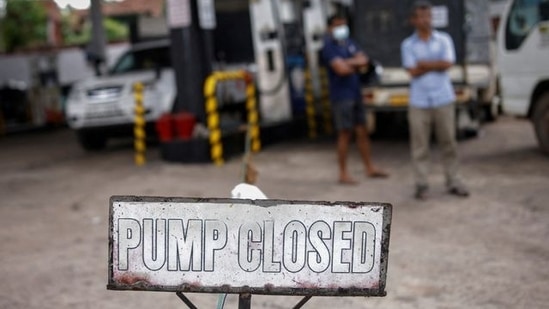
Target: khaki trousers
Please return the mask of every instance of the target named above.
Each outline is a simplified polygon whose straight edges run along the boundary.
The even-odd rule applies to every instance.
[[[408,116],[410,135],[410,140],[411,154],[416,185],[428,187],[428,178],[430,154],[430,142],[433,128],[440,151],[446,179],[446,186],[451,187],[462,186],[458,176],[458,162],[457,153],[455,104],[449,104],[440,107],[423,109],[409,106]]]

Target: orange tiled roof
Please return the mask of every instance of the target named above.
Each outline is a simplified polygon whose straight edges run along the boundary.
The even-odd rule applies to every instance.
[[[141,15],[147,15],[157,17],[163,15],[164,11],[164,4],[165,0],[132,0],[114,1],[102,1],[102,11],[104,16],[111,16],[132,15],[136,14]],[[80,10],[75,12],[77,15],[84,16],[88,15],[88,10]]]
[[[59,9],[56,3],[52,0],[44,0],[46,1],[41,1],[41,2],[46,10],[47,14],[48,17],[52,20],[54,20],[59,21],[61,18],[61,14]]]
[[[163,14],[164,6],[164,0],[126,0],[118,2],[103,2],[103,14],[107,16],[125,15],[134,14],[141,14],[153,16],[157,17]]]

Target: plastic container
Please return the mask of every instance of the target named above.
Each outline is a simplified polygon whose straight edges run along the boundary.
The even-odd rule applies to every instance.
[[[193,114],[186,112],[182,112],[173,116],[175,128],[175,132],[177,139],[188,140],[192,139],[193,132],[196,122],[196,118]]]

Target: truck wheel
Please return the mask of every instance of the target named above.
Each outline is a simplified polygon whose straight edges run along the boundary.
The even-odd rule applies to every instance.
[[[85,150],[90,151],[98,151],[104,149],[106,145],[106,138],[100,134],[91,132],[79,131],[78,133],[77,131],[78,140],[80,144]]]
[[[487,122],[492,122],[497,120],[498,116],[502,114],[501,107],[501,97],[500,82],[498,77],[494,83],[487,88],[482,90],[479,96],[484,104],[482,104],[483,110],[483,120]]]
[[[475,106],[456,106],[456,138],[459,140],[464,140],[478,136],[479,128],[480,125],[478,117]]]
[[[539,145],[542,151],[547,155],[549,155],[549,92],[546,92],[537,100],[533,114],[532,119],[537,137]]]
[[[484,103],[482,106],[483,120],[487,122],[492,122],[496,121],[500,113],[501,106],[498,98],[494,98],[491,103]]]

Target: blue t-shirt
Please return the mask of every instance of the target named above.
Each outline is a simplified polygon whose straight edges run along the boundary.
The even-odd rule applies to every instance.
[[[431,37],[426,41],[421,40],[417,34],[415,33],[402,42],[401,49],[403,66],[407,69],[414,68],[419,61],[433,61],[442,60],[454,63],[456,58],[453,41],[450,36],[446,33],[438,31],[433,31]],[[417,77],[412,78],[410,89],[410,105],[419,108],[431,108],[446,105],[454,102],[456,98],[449,74],[445,71],[436,72],[432,71]]]
[[[360,80],[358,74],[353,74],[346,76],[337,75],[331,67],[331,62],[337,58],[346,59],[351,58],[356,54],[362,50],[350,39],[340,42],[335,40],[330,36],[326,36],[324,39],[324,45],[321,52],[323,62],[328,69],[330,84],[330,95],[332,102],[348,100],[360,100],[361,96],[360,87]]]

